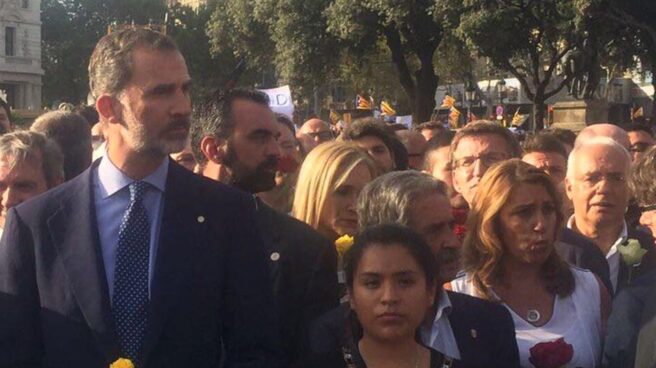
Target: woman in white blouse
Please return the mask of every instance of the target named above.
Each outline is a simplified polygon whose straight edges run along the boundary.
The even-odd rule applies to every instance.
[[[603,330],[609,308],[610,300],[606,290],[595,276],[590,272],[570,266],[560,259],[554,248],[557,234],[563,220],[558,192],[546,174],[530,165],[517,160],[508,160],[489,169],[481,180],[467,223],[468,232],[463,245],[463,266],[466,273],[452,282],[450,286],[455,291],[502,303],[511,312],[514,322],[522,367],[534,367],[536,356],[531,359],[531,348],[540,343],[549,343],[563,338],[565,343],[571,345],[574,354],[562,367],[596,367],[600,365],[601,345]]]

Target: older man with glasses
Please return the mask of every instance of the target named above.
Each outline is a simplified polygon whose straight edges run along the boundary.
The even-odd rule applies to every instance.
[[[330,128],[330,125],[326,122],[317,118],[313,118],[306,121],[297,132],[297,137],[301,143],[304,153],[307,154],[319,144],[330,141],[334,139],[334,135]]]

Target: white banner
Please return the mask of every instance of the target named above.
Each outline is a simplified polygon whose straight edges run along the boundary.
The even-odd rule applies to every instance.
[[[294,107],[290,89],[288,85],[279,87],[270,89],[262,89],[259,91],[266,93],[269,98],[269,104],[271,108],[274,112],[283,114],[293,120]]]

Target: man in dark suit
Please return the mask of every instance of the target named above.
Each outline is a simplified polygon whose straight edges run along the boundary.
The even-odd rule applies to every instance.
[[[566,191],[574,206],[574,213],[567,222],[567,227],[592,240],[605,257],[609,267],[612,290],[614,294],[629,284],[630,278],[634,279],[654,268],[656,264],[653,238],[644,232],[628,227],[624,218],[629,201],[630,193],[627,181],[630,173],[631,157],[623,146],[611,138],[600,136],[581,141],[570,154],[566,179]],[[641,262],[636,265],[627,265],[618,248],[632,239],[638,240],[641,246],[646,252]]]
[[[96,107],[108,134],[107,155],[78,177],[10,210],[0,250],[0,367],[106,367],[119,357],[128,358],[139,367],[219,367],[222,361],[228,367],[273,367],[278,358],[276,321],[274,317],[264,259],[264,247],[256,226],[252,199],[231,188],[200,178],[168,160],[167,154],[183,149],[188,133],[190,112],[189,77],[184,59],[170,37],[145,29],[131,29],[114,32],[102,38],[94,50],[89,67],[91,89],[96,99]]]
[[[336,249],[328,240],[304,223],[273,209],[258,198],[254,197],[257,209],[257,218],[259,227],[264,236],[267,249],[270,276],[281,328],[281,334],[286,366],[304,366],[298,353],[304,349],[308,324],[315,318],[338,305],[338,293],[336,268],[337,260]],[[277,141],[282,129],[288,129],[279,123],[268,105],[268,97],[259,91],[235,89],[212,98],[199,108],[192,127],[192,148],[201,166],[203,175],[214,180],[221,181],[253,194],[269,190],[275,185],[275,176],[280,150]]]
[[[376,224],[391,223],[406,225],[415,231],[426,240],[436,256],[441,280],[447,282],[454,278],[459,270],[460,244],[451,228],[453,220],[445,184],[426,174],[413,171],[388,173],[375,179],[365,186],[358,199],[357,212],[360,229]],[[514,326],[511,315],[504,306],[461,294],[445,291],[439,288],[436,308],[428,317],[420,332],[421,339],[428,346],[446,355],[462,361],[466,367],[519,367],[519,359]]]

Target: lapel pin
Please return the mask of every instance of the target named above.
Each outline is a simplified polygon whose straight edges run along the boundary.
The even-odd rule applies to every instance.
[[[477,338],[477,330],[475,329],[471,329],[470,332],[471,335],[473,339]]]
[[[204,223],[205,221],[205,217],[203,216],[198,216],[197,218],[197,222],[200,223]]]
[[[280,258],[280,254],[277,252],[273,252],[272,254],[271,252],[270,259],[273,261],[278,261]]]

